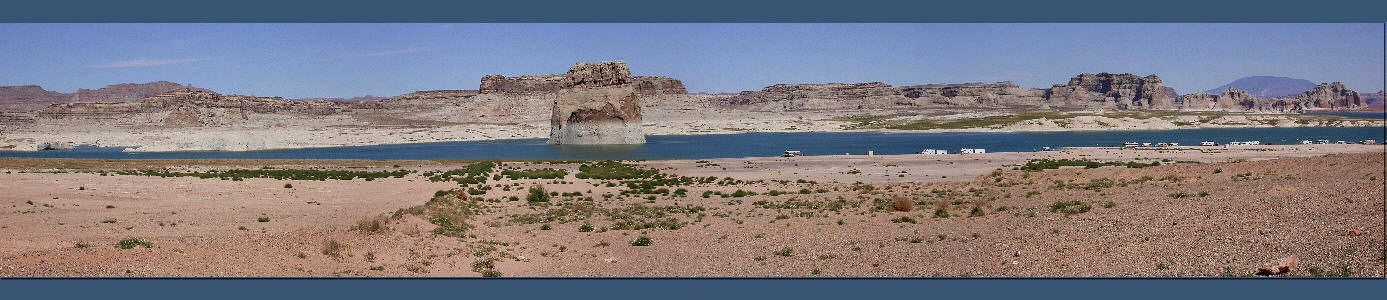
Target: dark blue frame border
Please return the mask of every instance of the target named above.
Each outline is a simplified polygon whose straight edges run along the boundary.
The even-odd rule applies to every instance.
[[[8,1],[0,12],[0,22],[995,22],[1192,22],[1211,23],[1272,22],[1305,22],[1374,23],[1387,21],[1387,2],[1368,0],[1283,0],[1237,1],[1181,0],[1139,1],[1083,0],[1028,1],[1021,0],[921,1],[875,0],[834,1],[827,0],[775,1],[734,0],[662,1],[638,0],[580,0],[468,1],[413,0],[374,1],[356,0],[323,1],[259,0],[219,1],[154,0],[50,0],[46,1]]]
[[[1275,23],[1292,22],[1387,23],[1387,1],[1305,0],[1228,1],[1178,0],[1128,2],[1107,0],[1028,1],[1020,0],[891,1],[885,0],[830,1],[821,0],[781,1],[713,0],[668,2],[645,0],[595,0],[457,1],[423,0],[370,1],[354,0],[328,1],[245,0],[236,1],[136,0],[54,0],[46,1],[9,1],[0,12],[0,22],[284,22],[848,22],[892,22],[1037,23],[1054,22]],[[1330,279],[1252,278],[1248,279],[1054,278],[1030,279],[1004,278],[873,278],[855,279],[783,278],[726,279],[624,278],[584,279],[520,278],[388,278],[384,279],[252,278],[201,279],[157,278],[149,279],[27,278],[0,278],[4,299],[98,298],[247,299],[280,298],[317,299],[369,298],[496,299],[552,297],[565,299],[602,298],[662,298],[683,299],[757,298],[764,299],[813,298],[849,299],[900,298],[1128,299],[1251,298],[1317,299],[1339,296],[1380,297],[1387,288],[1387,279]]]

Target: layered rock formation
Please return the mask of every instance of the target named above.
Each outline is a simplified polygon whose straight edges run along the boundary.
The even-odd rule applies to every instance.
[[[159,94],[137,102],[97,103],[71,103],[55,104],[39,112],[40,119],[51,121],[68,121],[105,122],[114,125],[158,125],[168,127],[195,127],[232,125],[244,121],[249,113],[270,114],[290,114],[308,116],[322,116],[336,113],[338,104],[327,101],[297,101],[278,98],[267,98],[233,95],[222,95],[210,92],[194,91],[184,91]]]
[[[70,102],[72,98],[71,94],[60,93],[46,90],[36,85],[29,85],[25,86],[0,86],[0,111],[7,112],[15,112],[36,111],[54,103],[63,103]]]
[[[898,88],[906,98],[927,100],[931,103],[955,106],[1035,106],[1042,105],[1043,97],[1043,92],[1036,90],[1029,90],[1023,89],[1010,82],[999,82],[997,83],[936,84],[909,86]]]
[[[767,87],[759,91],[743,92],[722,101],[722,105],[748,108],[753,110],[770,111],[859,109],[882,108],[897,103],[909,104],[909,100],[902,96],[901,92],[884,83],[878,82],[848,84],[840,83],[816,84],[779,84]]]
[[[486,75],[481,80],[479,90],[481,94],[534,94],[555,93],[562,88],[566,79],[564,75],[528,75],[517,77],[509,77],[501,75]]]
[[[100,89],[80,89],[75,93],[62,93],[45,90],[38,86],[0,86],[0,111],[18,112],[37,111],[56,103],[103,102],[125,102],[138,101],[159,94],[177,91],[189,91],[210,92],[208,90],[166,81],[159,81],[141,84],[120,84],[110,85]]]
[[[1340,82],[1321,84],[1310,90],[1293,97],[1288,97],[1268,99],[1259,98],[1246,91],[1234,88],[1228,88],[1220,95],[1213,95],[1206,93],[1197,93],[1180,96],[1176,101],[1176,109],[1200,111],[1233,111],[1256,112],[1297,113],[1309,110],[1342,110],[1363,108],[1367,105],[1357,93],[1344,87]]]
[[[549,144],[641,144],[646,141],[641,129],[641,106],[639,98],[638,87],[625,63],[621,61],[611,61],[598,63],[579,63],[572,67],[565,76],[564,83],[552,105],[551,126]]]
[[[666,95],[687,95],[688,91],[682,82],[676,79],[660,76],[634,76],[633,80],[636,86],[637,93],[643,96]]]
[[[1083,73],[1078,76],[1074,77],[1065,85],[1056,85],[1045,91],[1044,97],[1046,102],[1051,106],[1115,109],[1172,109],[1175,98],[1172,92],[1165,87],[1159,77],[1155,75],[1140,77],[1130,74],[1119,74],[1103,73],[1093,74]]]
[[[1245,111],[1254,108],[1259,100],[1245,91],[1234,88],[1227,88],[1225,91],[1218,95],[1201,92],[1185,95],[1178,97],[1175,102],[1175,108],[1180,110],[1197,111]]]
[[[1296,96],[1296,99],[1303,103],[1307,109],[1323,109],[1332,110],[1355,109],[1363,106],[1364,104],[1358,93],[1348,89],[1341,82],[1334,82],[1332,83],[1323,83],[1310,90]]]

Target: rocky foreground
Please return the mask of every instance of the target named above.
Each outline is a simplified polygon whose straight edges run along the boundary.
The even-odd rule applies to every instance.
[[[636,163],[564,162],[482,162],[389,161],[0,159],[0,241],[0,276],[776,276],[811,277],[868,276],[1384,276],[1384,147],[1342,144],[1213,149],[1177,148],[1154,150],[1079,148],[1056,152],[928,156],[854,156],[648,161]],[[1084,159],[1111,164],[1088,169],[1043,159]]]
[[[80,145],[125,148],[129,151],[236,151],[526,138],[547,138],[557,143],[640,143],[645,135],[710,134],[757,132],[840,132],[844,131],[981,132],[1184,129],[1244,127],[1384,127],[1384,120],[1311,115],[1298,113],[1371,109],[1364,97],[1338,83],[1325,83],[1299,94],[1264,99],[1231,87],[1219,94],[1199,93],[1179,95],[1156,76],[1104,73],[1080,75],[1046,89],[1022,89],[1009,82],[917,85],[896,87],[883,83],[778,84],[760,90],[724,95],[690,94],[680,80],[656,76],[632,76],[622,62],[622,72],[592,73],[591,83],[575,84],[569,74],[482,77],[478,90],[422,91],[385,99],[360,101],[302,100],[222,94],[170,83],[113,86],[72,95],[48,92],[34,86],[0,88],[0,116],[0,151],[33,151],[71,148]]]

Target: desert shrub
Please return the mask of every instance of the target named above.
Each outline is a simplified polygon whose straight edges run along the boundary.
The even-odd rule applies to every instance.
[[[789,247],[785,247],[773,253],[776,255],[784,257],[789,257],[793,256],[794,249],[793,251],[793,249]]]
[[[579,232],[590,232],[594,231],[595,228],[592,224],[584,223],[578,229]]]
[[[121,249],[130,249],[138,247],[152,248],[152,242],[144,239],[132,237],[128,237],[119,241],[116,246]]]
[[[634,240],[629,244],[632,246],[649,246],[651,245],[653,241],[648,237],[644,236],[640,236]]]
[[[551,199],[551,195],[546,191],[542,185],[537,185],[530,188],[527,197],[527,202],[532,204],[539,203],[547,203]]]
[[[913,202],[903,197],[898,196],[893,198],[891,202],[890,207],[892,211],[904,212],[908,212],[913,210]]]
[[[950,217],[950,214],[946,207],[940,207],[935,210],[934,214],[934,218],[946,218]]]
[[[1066,166],[1082,166],[1085,168],[1095,168],[1103,166],[1124,166],[1130,168],[1140,168],[1152,166],[1159,166],[1160,162],[1145,163],[1129,162],[1099,162],[1086,160],[1064,159],[1055,160],[1053,159],[1032,159],[1018,169],[1028,171],[1036,171],[1048,169],[1056,169]]]
[[[635,165],[624,164],[616,161],[603,161],[595,163],[580,165],[579,170],[575,177],[583,179],[619,180],[645,178],[653,177],[659,172],[655,170],[641,168]]]
[[[354,229],[366,233],[378,233],[382,232],[386,229],[384,225],[383,218],[370,218],[366,219],[362,219],[358,221]]]
[[[339,242],[334,239],[326,239],[321,249],[321,253],[328,256],[335,258],[341,258],[346,250],[347,246]]]
[[[969,217],[980,217],[985,215],[985,214],[984,210],[980,207],[976,206],[970,211]]]
[[[1066,215],[1070,215],[1088,212],[1092,207],[1090,205],[1078,200],[1074,200],[1070,201],[1059,201],[1054,203],[1049,207],[1052,212],[1062,213]]]
[[[518,170],[504,170],[499,174],[513,179],[562,179],[568,174],[566,170],[546,168],[544,169]]]

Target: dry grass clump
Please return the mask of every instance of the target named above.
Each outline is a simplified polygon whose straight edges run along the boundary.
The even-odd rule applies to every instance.
[[[913,203],[904,197],[898,196],[892,199],[890,207],[892,211],[904,212],[908,212],[913,210]]]
[[[359,220],[353,229],[361,232],[370,234],[381,233],[387,230],[385,225],[388,218],[385,216],[378,216],[376,217],[368,218]]]
[[[347,249],[346,245],[339,242],[334,239],[326,239],[320,253],[331,257],[340,259],[344,253]]]

